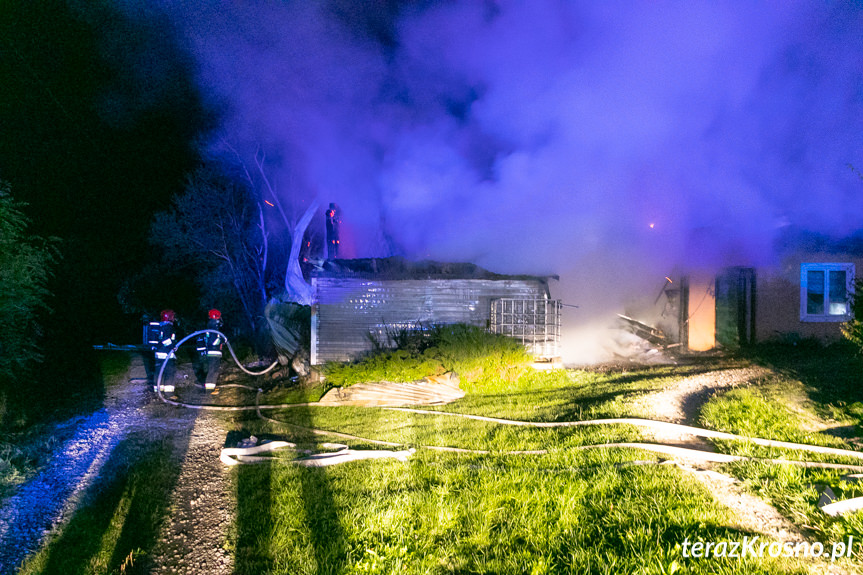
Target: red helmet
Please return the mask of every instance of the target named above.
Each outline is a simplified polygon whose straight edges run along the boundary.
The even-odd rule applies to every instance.
[[[175,312],[169,308],[165,310],[161,311],[160,315],[161,321],[166,322],[173,322],[175,319]]]
[[[208,313],[208,318],[214,320],[220,320],[221,318],[221,314],[219,310],[215,309],[211,309]]]

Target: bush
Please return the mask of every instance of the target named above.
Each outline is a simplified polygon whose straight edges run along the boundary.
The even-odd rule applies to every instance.
[[[495,379],[513,381],[521,375],[532,359],[521,344],[510,338],[490,333],[479,327],[463,324],[433,326],[415,330],[402,330],[395,334],[389,334],[389,339],[396,344],[396,350],[388,350],[379,345],[370,355],[358,361],[345,364],[331,362],[324,367],[329,383],[335,386],[346,386],[357,383],[376,381],[408,382],[451,371],[457,373],[463,381],[476,384]]]
[[[48,302],[51,295],[46,287],[57,257],[56,240],[48,240],[29,234],[27,228],[30,222],[21,210],[26,205],[13,199],[8,183],[0,182],[0,325],[4,326],[0,333],[0,382],[24,375],[27,369],[42,359],[39,343],[40,328],[38,322],[41,313],[49,311]]]
[[[846,339],[855,344],[863,354],[863,280],[857,280],[855,283],[855,294],[851,301],[851,306],[854,319],[842,325],[842,332]]]

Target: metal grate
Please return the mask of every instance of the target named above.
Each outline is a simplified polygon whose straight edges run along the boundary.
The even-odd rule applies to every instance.
[[[505,335],[513,338],[525,345],[530,353],[539,359],[554,359],[560,357],[561,315],[561,304],[560,300],[538,299],[523,299],[502,298],[491,300],[491,309],[490,328],[493,333]]]

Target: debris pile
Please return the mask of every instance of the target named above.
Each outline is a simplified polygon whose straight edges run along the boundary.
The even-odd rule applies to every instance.
[[[394,407],[408,405],[437,405],[450,403],[465,396],[465,392],[459,388],[459,377],[451,372],[438,376],[430,376],[419,381],[407,383],[381,382],[358,384],[349,387],[331,389],[319,401],[319,405],[335,406]]]

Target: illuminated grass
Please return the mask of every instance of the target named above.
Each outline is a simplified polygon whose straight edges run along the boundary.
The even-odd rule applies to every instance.
[[[850,353],[847,346],[839,345],[826,348],[810,343],[794,347],[764,346],[755,350],[752,357],[773,370],[774,375],[759,380],[746,387],[716,395],[701,410],[701,421],[706,427],[743,435],[859,451],[859,447],[833,434],[838,430],[845,436],[858,436],[860,411],[856,409],[863,393],[859,385],[860,358]],[[829,486],[840,500],[863,496],[863,485],[842,478],[848,471],[811,469],[758,462],[741,462],[722,466],[726,472],[744,481],[748,488],[768,501],[793,522],[823,542],[845,541],[851,535],[858,541],[863,540],[863,513],[858,512],[835,518],[826,515],[817,508],[822,486]],[[758,446],[746,441],[713,441],[719,451],[743,456],[863,465],[863,459],[842,457]],[[855,551],[855,565],[861,563]]]
[[[175,484],[181,462],[171,440],[156,440],[140,432],[117,446],[102,471],[98,482],[91,486],[72,519],[55,534],[41,551],[28,559],[18,575],[63,574],[147,573],[148,553],[155,545],[161,524],[168,512],[169,496]]]
[[[661,465],[656,454],[621,448],[580,449],[585,446],[641,439],[638,428],[624,425],[546,429],[502,426],[480,421],[369,408],[300,407],[266,412],[279,421],[413,446],[438,445],[490,451],[486,454],[454,454],[418,449],[406,463],[391,460],[361,461],[323,469],[308,469],[288,464],[293,454],[280,455],[284,461],[231,470],[237,501],[237,516],[228,544],[235,556],[234,573],[288,574],[427,573],[801,573],[825,567],[814,560],[687,558],[682,555],[683,540],[740,542],[751,533],[735,528],[736,521],[693,476],[673,466]],[[671,380],[717,369],[716,363],[595,372],[585,371],[529,372],[516,379],[462,383],[468,395],[456,403],[435,409],[513,419],[552,421],[630,416],[634,398],[665,388]],[[147,510],[127,497],[138,478],[155,474],[151,484],[164,484],[164,493],[148,493],[147,501],[167,500],[171,477],[157,474],[173,468],[170,457],[152,449],[134,459],[126,475],[109,481],[103,494],[94,493],[56,540],[30,563],[28,572],[116,572],[130,552],[146,567],[147,538],[125,539],[120,535],[147,517],[163,518],[164,509]],[[701,415],[710,426],[788,441],[808,441],[841,447],[842,441],[815,430],[821,407],[799,397],[802,387],[781,373],[775,378],[764,378],[751,387],[715,397]],[[861,533],[861,518],[827,519],[817,510],[814,483],[830,484],[841,498],[861,494],[861,487],[841,480],[839,473],[749,463],[724,466],[799,524],[812,526],[819,540],[829,543]],[[235,433],[292,439],[308,449],[323,441],[347,443],[353,448],[382,449],[380,445],[310,435],[287,425],[262,421],[247,412],[225,415],[225,422]],[[269,391],[264,403],[315,401],[323,387]],[[506,451],[547,449],[545,455],[506,455]],[[255,394],[234,389],[238,401],[248,402]],[[721,447],[743,452],[748,446]],[[782,455],[778,450],[761,450],[765,454]],[[47,569],[49,557],[59,568]],[[213,401],[228,401],[227,392]]]
[[[267,412],[279,421],[413,446],[438,445],[492,451],[487,455],[450,454],[419,449],[407,463],[388,461],[359,462],[318,470],[279,464],[239,468],[233,476],[238,499],[235,571],[239,573],[736,573],[803,573],[801,564],[768,560],[712,559],[705,562],[681,556],[683,540],[740,541],[748,534],[735,529],[728,513],[697,480],[676,468],[659,465],[655,454],[621,448],[579,449],[584,446],[641,439],[639,429],[625,425],[547,429],[503,426],[479,421],[366,408],[305,407]],[[632,398],[664,387],[671,378],[700,373],[705,367],[651,368],[612,373],[569,371],[527,374],[517,380],[470,387],[465,399],[438,409],[513,419],[548,421],[626,416]],[[288,437],[307,448],[320,441],[346,442],[355,448],[382,449],[377,445],[307,435],[287,426],[263,422],[247,415],[233,419],[233,427],[259,436]],[[505,451],[547,449],[546,455],[505,455]]]
[[[386,381],[407,382],[450,371],[458,373],[463,382],[514,381],[525,371],[531,360],[524,347],[513,339],[500,335],[493,334],[482,328],[465,324],[430,326],[420,331],[405,331],[392,335],[399,349],[391,350],[380,348],[365,357],[350,363],[329,363],[324,367],[329,385],[340,387],[371,381]]]
[[[241,533],[255,533],[237,551],[235,572],[316,574],[321,573],[652,573],[780,573],[799,572],[787,565],[767,560],[749,563],[734,559],[693,560],[682,556],[681,544],[687,537],[691,540],[741,541],[745,533],[729,528],[729,514],[713,502],[710,493],[694,479],[669,466],[614,466],[618,453],[591,454],[565,465],[555,455],[526,458],[459,456],[419,451],[409,462],[361,462],[320,470],[275,465],[239,469],[235,477],[239,500],[259,499],[264,488],[269,506],[244,513],[239,519]]]

